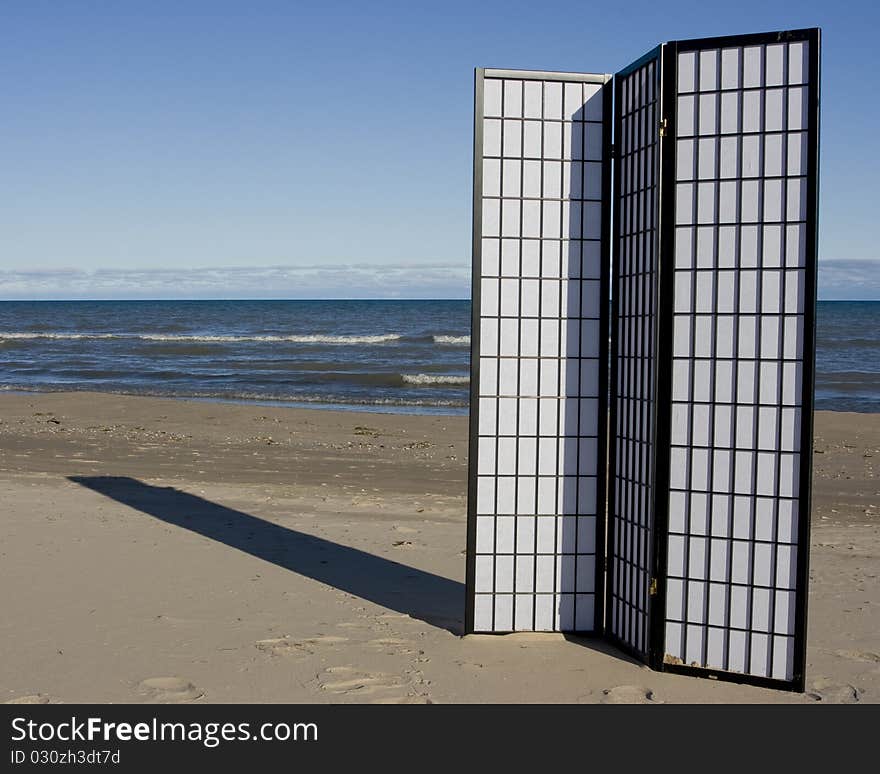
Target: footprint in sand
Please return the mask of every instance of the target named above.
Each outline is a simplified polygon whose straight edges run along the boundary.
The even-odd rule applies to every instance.
[[[147,697],[151,703],[169,704],[193,702],[203,697],[204,693],[189,681],[178,677],[153,677],[141,681],[138,685],[139,692]]]
[[[643,687],[631,685],[623,685],[603,690],[603,696],[599,703],[610,704],[651,704],[664,703],[654,693],[651,689],[647,689]]]
[[[394,655],[407,655],[416,652],[413,648],[408,646],[413,645],[412,641],[408,640],[391,637],[379,638],[368,641],[365,645],[370,649]]]
[[[20,696],[4,702],[6,704],[23,704],[32,705],[55,704],[62,702],[59,700],[44,694],[36,693],[38,694],[32,694]]]
[[[323,690],[343,697],[371,703],[428,703],[429,699],[425,696],[417,694],[410,683],[404,678],[380,672],[363,671],[351,666],[337,666],[326,669],[318,679],[319,687]]]
[[[301,640],[293,640],[288,634],[282,637],[260,640],[255,643],[256,648],[273,656],[306,656],[313,655],[322,649],[348,641],[346,637],[327,635],[322,635]]]
[[[851,650],[838,650],[833,653],[838,656],[846,659],[870,663],[880,663],[880,654],[867,651]]]
[[[846,704],[858,703],[860,691],[855,687],[849,684],[844,684],[836,683],[825,678],[818,678],[811,683],[811,690],[807,695],[817,701],[822,701],[823,703]]]

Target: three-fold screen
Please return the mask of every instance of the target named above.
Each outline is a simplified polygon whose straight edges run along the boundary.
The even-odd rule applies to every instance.
[[[605,264],[606,214],[603,201],[609,180],[606,76],[485,70],[477,72],[475,142],[474,340],[472,344],[471,493],[469,508],[468,631],[503,632],[520,630],[591,631],[603,611],[597,591],[603,532],[598,518],[604,511],[605,376]]]
[[[601,629],[653,667],[802,689],[804,678],[814,342],[818,141],[818,29],[667,43],[615,76],[615,135],[614,199],[609,188],[611,103],[607,76],[478,70],[476,89],[472,381],[466,630],[490,632],[525,630],[590,631]],[[612,301],[611,396],[606,392],[606,311]],[[608,503],[604,498],[606,398],[610,400]],[[606,264],[614,202],[613,280]]]
[[[678,51],[676,65],[674,231],[674,261],[668,526],[664,661],[786,681],[794,679],[798,562],[807,558],[798,554],[799,520],[808,518],[801,501],[802,456],[811,448],[801,429],[812,385],[805,384],[805,317],[813,300],[807,295],[809,99],[809,40]]]

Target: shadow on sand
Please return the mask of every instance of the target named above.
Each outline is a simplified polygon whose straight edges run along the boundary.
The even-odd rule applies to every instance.
[[[350,547],[288,528],[173,488],[152,486],[130,477],[102,476],[72,476],[69,480],[165,522],[194,532],[299,574],[456,634],[463,632],[464,587],[461,583]]]

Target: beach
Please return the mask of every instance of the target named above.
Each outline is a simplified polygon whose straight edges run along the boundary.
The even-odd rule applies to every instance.
[[[0,497],[2,518],[0,702],[367,702],[394,703],[504,702],[875,702],[880,700],[880,482],[880,415],[818,412],[816,426],[807,693],[799,694],[652,672],[601,641],[553,634],[462,635],[468,418],[315,410],[85,393],[0,394]]]

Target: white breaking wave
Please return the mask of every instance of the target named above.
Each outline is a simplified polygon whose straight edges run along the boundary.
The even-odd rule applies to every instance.
[[[153,341],[227,342],[285,342],[311,344],[381,344],[393,342],[402,338],[399,334],[355,335],[329,335],[319,334],[297,335],[259,335],[253,336],[231,335],[205,335],[161,334],[69,333],[17,332],[0,332],[0,340],[45,339],[75,340],[84,339],[131,339]]]
[[[162,334],[146,334],[134,336],[140,339],[158,341],[191,341],[214,342],[245,342],[249,341],[264,342],[284,342],[314,344],[382,344],[399,340],[401,336],[397,334],[357,335],[330,335],[318,334],[296,335],[258,335],[252,336],[230,335],[209,335],[205,336]]]
[[[461,385],[469,383],[469,377],[465,376],[440,375],[424,374],[403,374],[402,378],[405,383],[417,385],[431,385],[436,384]]]
[[[471,340],[469,335],[458,336],[444,335],[434,335],[433,338],[435,343],[441,344],[465,346],[469,345]]]
[[[64,340],[121,338],[120,334],[113,334],[109,333],[101,334],[97,333],[89,334],[59,333],[23,332],[0,332],[0,339],[14,339],[18,340],[39,339],[60,339]]]

